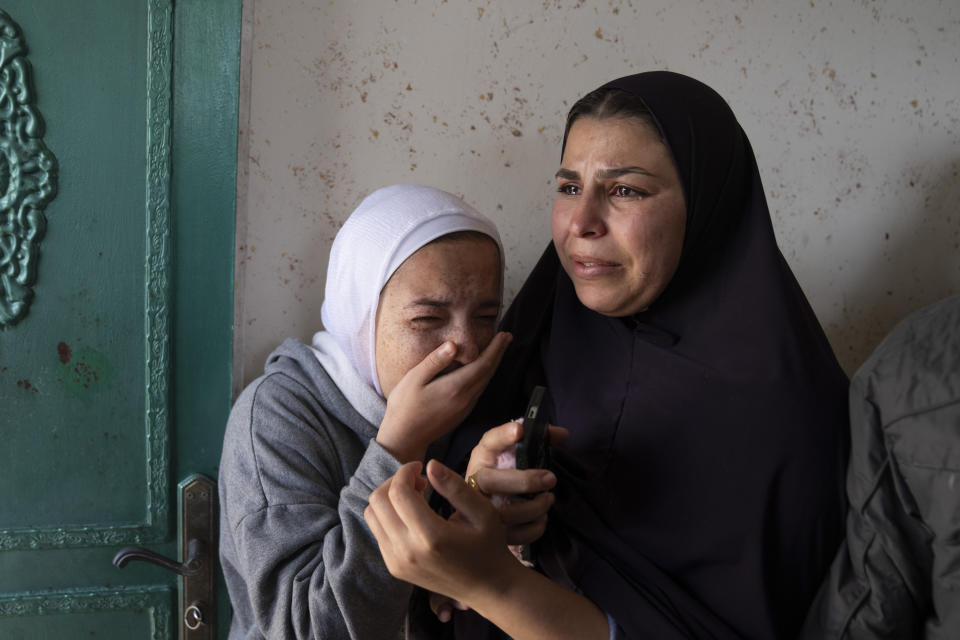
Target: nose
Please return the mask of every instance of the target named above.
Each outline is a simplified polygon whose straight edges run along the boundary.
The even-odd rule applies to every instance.
[[[606,229],[602,214],[601,203],[596,196],[588,192],[576,200],[570,213],[569,228],[572,235],[585,238],[601,236],[605,234]]]
[[[455,361],[461,365],[465,365],[476,360],[480,353],[481,349],[477,331],[468,322],[458,323],[452,327],[445,339],[453,341],[456,346],[456,352]]]

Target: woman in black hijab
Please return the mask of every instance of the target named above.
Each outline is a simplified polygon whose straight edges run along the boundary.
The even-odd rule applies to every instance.
[[[579,101],[569,113],[553,214],[553,243],[545,252],[506,315],[503,325],[515,338],[471,422],[456,433],[447,461],[463,460],[487,426],[520,414],[533,384],[549,387],[551,422],[569,428],[569,441],[553,450],[557,486],[548,529],[537,550],[540,569],[555,582],[581,594],[616,623],[610,628],[628,638],[794,638],[841,538],[844,510],[843,477],[847,451],[846,380],[812,311],[777,246],[752,148],[728,106],[712,89],[688,77],[669,72],[649,72],[612,81]],[[537,625],[519,626],[506,599],[496,605],[474,595],[496,580],[488,566],[506,572],[500,558],[475,551],[484,563],[457,574],[453,540],[493,528],[475,495],[449,482],[439,465],[431,464],[427,475],[436,490],[467,516],[445,523],[413,509],[402,490],[420,484],[407,478],[371,499],[371,526],[392,572],[467,604],[518,639]],[[558,607],[530,602],[544,624],[557,620]],[[499,471],[487,470],[475,477],[481,488],[494,487]],[[566,616],[595,615],[566,599]],[[498,592],[517,598],[514,578]],[[430,553],[416,552],[425,538]]]

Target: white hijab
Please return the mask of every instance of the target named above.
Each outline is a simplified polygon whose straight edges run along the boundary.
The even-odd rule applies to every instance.
[[[365,198],[340,229],[331,248],[321,317],[325,329],[314,336],[313,345],[322,363],[349,400],[365,418],[378,425],[382,417],[382,410],[371,416],[364,408],[372,403],[383,406],[382,393],[377,374],[375,355],[375,325],[380,293],[392,275],[408,257],[433,240],[457,231],[475,231],[489,236],[497,244],[503,265],[503,249],[497,229],[491,221],[457,197],[435,188],[418,185],[394,185],[377,190]],[[362,389],[354,389],[356,381],[377,393],[379,404]],[[353,369],[330,362],[341,360],[344,356]],[[330,353],[335,347],[341,354]],[[341,371],[338,376],[331,368]]]

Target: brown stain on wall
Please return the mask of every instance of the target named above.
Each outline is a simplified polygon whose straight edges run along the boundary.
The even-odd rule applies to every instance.
[[[70,348],[66,343],[61,341],[57,346],[58,355],[61,363],[65,364],[69,363],[72,356],[72,352]]]

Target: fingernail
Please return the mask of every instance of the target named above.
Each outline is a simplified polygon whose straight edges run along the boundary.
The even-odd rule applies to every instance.
[[[441,355],[446,356],[452,355],[454,352],[454,347],[453,343],[449,341],[440,346],[439,352]]]
[[[438,616],[441,622],[446,623],[451,619],[451,613],[448,609],[444,609],[439,612]]]
[[[432,473],[439,479],[444,479],[447,477],[448,473],[445,467],[438,462],[434,460],[431,466],[434,470]]]
[[[554,473],[550,471],[545,471],[540,474],[540,479],[545,487],[553,487],[556,483],[556,477]]]

